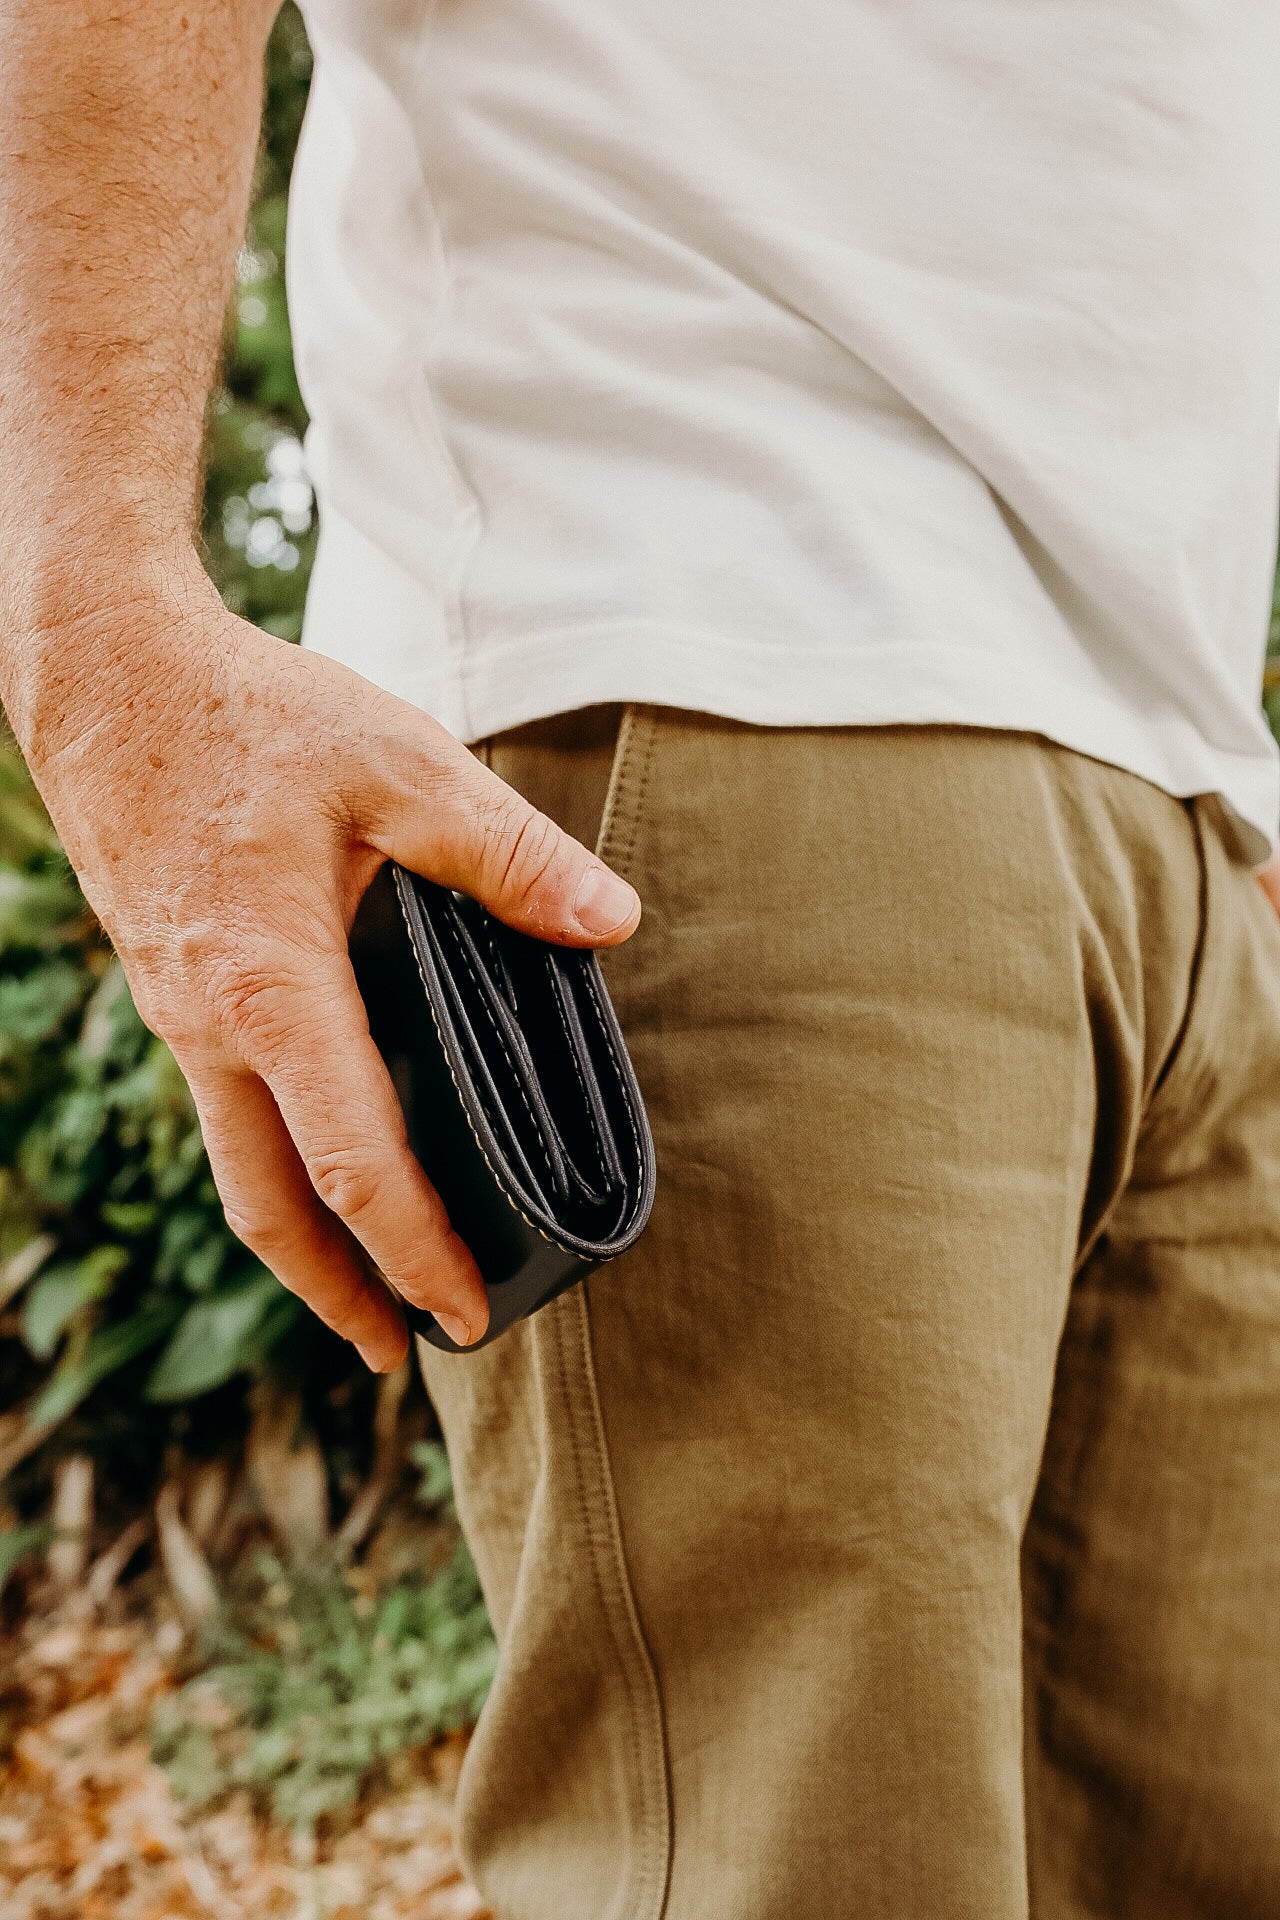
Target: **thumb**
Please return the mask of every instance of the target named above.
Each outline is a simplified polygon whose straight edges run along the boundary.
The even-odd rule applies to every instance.
[[[633,932],[642,912],[639,897],[628,883],[451,739],[452,751],[425,795],[420,778],[384,815],[373,843],[396,862],[434,881],[469,894],[515,928],[565,945],[594,946],[618,944]]]

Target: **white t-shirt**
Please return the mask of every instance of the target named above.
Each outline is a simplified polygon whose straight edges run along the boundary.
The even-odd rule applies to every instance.
[[[1280,357],[1280,7],[1275,0],[554,0],[308,0],[317,70],[293,186],[288,266],[300,381],[314,420],[307,449],[323,520],[305,640],[434,713],[465,739],[588,702],[641,699],[775,725],[950,722],[1032,730],[1180,793],[1221,791],[1261,859],[1280,813],[1277,758],[1258,705],[1276,539]]]

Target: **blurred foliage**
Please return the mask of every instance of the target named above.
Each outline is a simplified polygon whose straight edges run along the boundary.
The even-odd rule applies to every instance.
[[[228,314],[225,380],[211,405],[207,445],[204,535],[207,563],[229,608],[282,637],[297,640],[315,541],[314,503],[303,471],[301,439],[307,421],[294,371],[284,283],[284,253],[287,189],[311,72],[311,56],[301,19],[291,5],[277,19],[268,50],[263,142],[246,240],[237,260],[235,293]]]
[[[132,1472],[155,1473],[168,1438],[192,1431],[189,1404],[216,1405],[215,1429],[241,1423],[244,1390],[253,1371],[281,1364],[281,1336],[305,1319],[304,1344],[289,1343],[291,1365],[328,1388],[352,1365],[349,1351],[317,1325],[228,1231],[207,1164],[192,1103],[169,1051],[142,1026],[120,969],[89,911],[21,762],[11,747],[0,749],[0,1313],[0,1382],[0,1478],[42,1443],[26,1472],[38,1483],[52,1451],[72,1443],[114,1452]],[[293,370],[283,272],[286,191],[310,76],[310,54],[300,16],[288,5],[277,20],[268,51],[263,139],[251,215],[228,317],[224,380],[210,407],[203,531],[207,562],[228,606],[286,639],[297,639],[315,538],[313,501],[301,460],[305,415]]]
[[[9,1578],[25,1561],[48,1547],[56,1536],[57,1531],[51,1524],[38,1522],[6,1529],[0,1536],[0,1594]],[[3,1733],[3,1722],[0,1720],[0,1737]]]
[[[300,1569],[264,1552],[228,1597],[221,1617],[208,1632],[198,1675],[159,1705],[153,1721],[153,1752],[180,1800],[200,1808],[244,1788],[284,1823],[305,1830],[353,1803],[369,1776],[400,1752],[474,1723],[493,1676],[495,1650],[472,1561],[449,1527],[440,1535],[449,1557],[430,1577],[398,1578],[380,1591],[362,1570],[323,1565]],[[451,1519],[448,1467],[440,1446],[419,1447],[423,1500]]]
[[[204,1807],[239,1788],[246,1789],[280,1821],[304,1829],[353,1803],[371,1772],[405,1749],[423,1746],[439,1735],[474,1725],[492,1678],[496,1653],[472,1564],[460,1541],[448,1565],[429,1579],[404,1579],[369,1603],[349,1577],[336,1572],[299,1574],[265,1552],[254,1567],[252,1589],[239,1593],[208,1645],[209,1666],[158,1709],[153,1727],[153,1756],[164,1769],[178,1798],[192,1808]]]

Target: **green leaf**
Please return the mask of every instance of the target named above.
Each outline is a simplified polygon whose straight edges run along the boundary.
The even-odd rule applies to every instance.
[[[261,1333],[283,1290],[273,1275],[263,1269],[189,1306],[146,1383],[145,1396],[152,1401],[173,1401],[193,1397],[213,1389],[257,1358],[262,1349]]]
[[[188,1259],[205,1238],[209,1226],[208,1212],[201,1208],[185,1206],[169,1209],[160,1231],[155,1270],[157,1281],[167,1283],[181,1276]]]
[[[48,1270],[35,1281],[28,1291],[23,1307],[22,1334],[29,1351],[37,1359],[50,1359],[68,1324],[85,1304],[79,1265],[61,1265]]]
[[[53,1148],[59,1159],[74,1169],[82,1167],[100,1142],[108,1124],[108,1108],[100,1087],[81,1087],[72,1089],[56,1101],[50,1115]]]
[[[24,1302],[22,1332],[29,1351],[38,1359],[50,1359],[65,1329],[82,1307],[108,1294],[116,1277],[129,1264],[129,1251],[116,1245],[96,1248],[82,1262],[61,1264],[43,1272],[30,1288]]]
[[[23,948],[50,951],[76,936],[86,918],[86,906],[68,873],[16,873],[11,867],[0,869],[0,948],[6,952]],[[0,806],[0,843],[6,837],[4,809]],[[0,751],[0,767],[5,757]]]
[[[0,1534],[0,1594],[21,1561],[48,1544],[55,1536],[56,1530],[50,1523],[34,1523],[9,1529]]]
[[[204,1295],[214,1286],[230,1248],[235,1245],[220,1220],[185,1260],[182,1271],[182,1278],[191,1292]]]
[[[79,1359],[65,1357],[28,1416],[34,1425],[55,1425],[69,1414],[103,1378],[114,1372],[165,1336],[173,1324],[175,1307],[165,1306],[141,1310],[122,1322],[99,1330],[92,1335]]]
[[[418,1499],[427,1507],[443,1507],[448,1511],[452,1510],[453,1486],[451,1469],[445,1447],[439,1441],[421,1441],[413,1444],[409,1450],[411,1459],[420,1470],[422,1476],[417,1492]]]
[[[132,1257],[128,1248],[115,1244],[105,1244],[97,1247],[80,1263],[86,1289],[86,1297],[95,1298],[105,1295],[114,1281],[128,1266]]]
[[[292,1575],[271,1555],[258,1557],[254,1593],[241,1586],[231,1592],[204,1673],[158,1706],[153,1724],[153,1754],[182,1798],[206,1800],[244,1786],[282,1822],[309,1825],[322,1814],[354,1799],[371,1768],[404,1749],[421,1745],[441,1732],[474,1722],[493,1677],[495,1648],[471,1558],[460,1542],[448,1564],[427,1580],[420,1573],[379,1592],[371,1613],[364,1593],[334,1567]]]
[[[0,979],[0,1047],[37,1045],[52,1036],[83,997],[86,982],[82,972],[64,959],[54,959],[39,965],[20,977],[11,974]]]
[[[149,1232],[157,1223],[158,1209],[155,1203],[150,1201],[107,1201],[99,1208],[101,1220],[115,1231],[133,1237]]]

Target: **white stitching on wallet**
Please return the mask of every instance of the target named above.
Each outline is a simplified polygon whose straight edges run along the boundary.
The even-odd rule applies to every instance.
[[[473,963],[464,938],[458,937],[455,941],[456,947],[477,990],[477,996],[493,1030],[500,1049],[513,1075],[517,1091],[529,1117],[538,1146],[554,1185],[555,1181],[554,1164],[521,1080],[519,1068],[485,994],[482,982]]]

